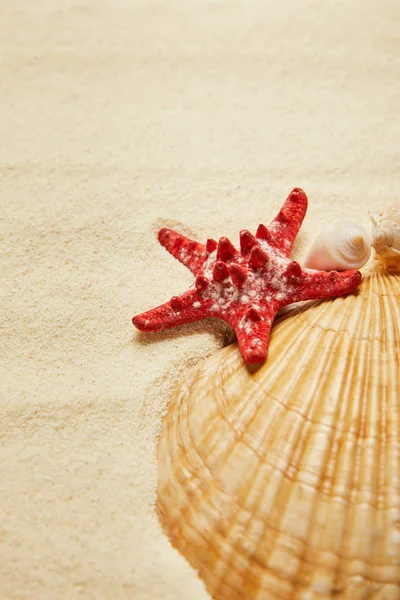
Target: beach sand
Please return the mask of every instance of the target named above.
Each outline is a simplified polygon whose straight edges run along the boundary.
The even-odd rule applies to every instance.
[[[209,597],[198,577],[164,537],[155,513],[157,471],[156,444],[163,412],[176,382],[194,365],[226,344],[228,332],[222,322],[208,320],[158,334],[141,334],[132,327],[131,317],[187,289],[193,276],[158,244],[156,234],[161,225],[173,227],[200,240],[227,234],[237,245],[239,230],[270,222],[293,186],[303,187],[309,198],[309,209],[292,255],[300,261],[323,224],[345,216],[368,226],[368,209],[381,207],[399,198],[399,174],[400,12],[397,0],[316,1],[204,0],[158,2],[154,0],[17,0],[1,3],[0,32],[0,143],[1,385],[0,414],[0,596],[2,600],[205,600]]]

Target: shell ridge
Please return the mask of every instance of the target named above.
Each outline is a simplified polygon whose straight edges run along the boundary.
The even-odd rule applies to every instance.
[[[319,519],[313,531],[305,561],[310,560],[311,551],[322,553],[319,563],[320,569],[314,577],[311,583],[311,588],[338,593],[340,589],[339,576],[341,561],[339,550],[344,533],[344,519],[347,508],[345,499],[339,489],[335,491],[335,482],[337,478],[337,470],[339,463],[337,453],[337,449],[346,426],[343,422],[347,411],[349,399],[348,392],[351,387],[350,378],[346,377],[345,373],[353,368],[355,349],[351,343],[351,336],[338,335],[334,351],[340,355],[340,349],[347,360],[336,362],[335,367],[329,376],[340,381],[340,386],[336,391],[338,400],[332,412],[329,425],[332,431],[331,443],[327,455],[327,460],[325,466],[325,477],[327,477],[327,484],[320,486],[319,491],[318,503],[315,507],[315,520]],[[332,546],[330,559],[328,564],[324,564],[322,557],[327,550],[322,542],[324,536],[330,534],[325,525],[329,522],[329,516],[335,516],[335,525],[334,532],[330,532]],[[338,329],[342,329],[351,319],[353,311],[349,310],[343,315],[342,324]]]
[[[311,591],[316,587],[327,592],[334,587],[334,574],[330,573],[321,578],[324,571],[323,558],[324,547],[315,535],[319,530],[319,524],[320,512],[325,504],[331,505],[329,494],[325,495],[321,494],[323,487],[323,480],[336,438],[336,417],[342,406],[342,402],[338,401],[328,423],[316,420],[317,426],[323,424],[325,432],[325,447],[322,451],[319,461],[318,482],[315,483],[313,498],[310,502],[310,516],[306,536],[309,543],[304,545],[303,552],[299,558],[296,584],[293,590],[293,597],[297,598],[301,588]],[[331,345],[327,344],[325,351],[321,358],[321,365],[325,365],[317,385],[323,390],[327,380],[335,375],[330,371],[333,363],[334,373],[339,365],[333,361],[337,349],[342,343],[343,336],[338,333],[350,316],[350,312],[339,313],[339,322],[333,332],[337,334],[333,338]],[[307,583],[301,577],[304,565],[311,560],[315,565],[314,578]],[[320,411],[326,404],[325,396],[320,396],[320,402],[317,407]],[[340,561],[336,554],[335,559],[337,569]],[[326,437],[326,428],[330,428]],[[315,574],[319,580],[315,582]]]
[[[373,501],[369,496],[368,500],[364,498],[365,490],[360,488],[364,487],[365,469],[365,464],[368,460],[369,454],[369,444],[367,444],[368,416],[369,403],[363,390],[368,386],[375,353],[375,343],[370,341],[370,343],[362,343],[358,350],[361,359],[360,363],[366,365],[362,373],[358,373],[359,396],[358,429],[358,437],[355,441],[355,457],[350,497],[352,501],[347,512],[345,534],[342,545],[347,549],[352,562],[357,556],[357,567],[353,566],[351,563],[347,565],[347,569],[343,571],[343,578],[346,583],[351,576],[366,577],[369,564],[372,559],[372,535],[371,508]],[[365,313],[363,319],[358,319],[361,325],[358,339],[367,340],[371,317],[375,315],[374,306],[376,299],[375,295],[367,295],[364,300]],[[377,440],[372,440],[375,448]],[[357,528],[359,533],[356,535]]]
[[[303,433],[299,439],[303,439],[302,447],[302,451],[297,459],[297,465],[301,465],[304,452],[308,447],[307,442],[311,434],[312,436],[313,425],[318,425],[319,421],[314,418],[314,413],[319,410],[319,405],[314,402],[314,389],[310,388],[308,392],[310,399],[308,415],[306,414],[299,413],[301,418],[308,421],[310,423],[310,427],[306,430],[303,425],[302,431]],[[297,572],[298,573],[306,557],[306,553],[307,549],[304,543],[304,539],[299,539],[303,547],[300,555],[296,555],[296,559],[298,567]],[[332,359],[333,354],[331,353],[328,347],[320,359],[322,365],[325,362],[327,357],[329,363]],[[294,587],[291,593],[299,589],[299,586],[303,586],[298,576],[294,575],[293,580]],[[298,484],[304,487],[309,487],[315,492],[319,486],[311,485],[303,480]],[[329,453],[329,445],[325,448],[324,457]],[[308,527],[312,527],[312,516],[311,514]],[[320,469],[318,478],[320,482],[322,476],[322,472]],[[333,440],[333,435],[331,431],[330,438],[330,444]],[[298,478],[300,471],[299,467],[297,470],[296,477]],[[293,386],[294,388],[297,383],[292,378]],[[315,382],[315,385],[318,386],[322,382]],[[322,456],[320,463],[324,463],[324,459]],[[324,373],[328,374],[328,369],[326,369]],[[286,511],[282,518],[284,519],[286,515]],[[337,337],[335,343],[339,342]],[[293,534],[289,534],[292,538],[293,538]],[[283,474],[284,478],[287,474]],[[309,509],[311,511],[311,505]],[[283,529],[281,526],[281,532]]]
[[[252,492],[252,486],[248,486],[246,495],[240,497],[241,502],[238,505],[234,521],[239,522],[239,514],[243,515],[240,521],[241,525],[238,531],[231,528],[222,538],[223,543],[228,543],[229,551],[222,556],[215,567],[215,571],[218,575],[218,587],[214,591],[217,595],[225,586],[230,585],[225,581],[226,574],[233,567],[232,558],[234,554],[239,554],[242,550],[242,545],[238,545],[238,541],[241,542],[246,534],[251,518],[251,512],[248,508],[248,499]],[[258,450],[254,446],[250,446],[244,439],[245,430],[239,431],[236,425],[231,423],[238,436],[237,441],[246,445],[258,458],[258,464],[253,476],[253,482],[257,481],[257,477],[260,470],[263,466],[263,460],[264,456],[260,456]],[[239,421],[243,416],[244,409],[247,403],[247,399],[246,394],[243,394],[241,404],[239,401],[239,412],[234,412],[234,418]],[[250,415],[250,419],[246,419],[246,426],[249,428],[257,416],[262,404],[260,401]],[[243,551],[243,559],[245,559],[245,554]],[[244,406],[240,410],[240,404]],[[238,369],[241,366],[237,365]],[[244,577],[241,577],[242,582]]]
[[[264,455],[262,456],[253,480],[253,485],[248,487],[248,492],[243,499],[242,507],[238,511],[247,513],[247,517],[244,524],[243,523],[244,528],[240,539],[249,539],[248,533],[249,527],[251,524],[251,514],[258,514],[258,510],[263,498],[260,494],[257,502],[251,506],[251,511],[248,506],[249,497],[252,495],[253,487],[257,481],[257,477],[261,469],[261,468],[270,467],[269,471],[280,471],[283,478],[287,478],[287,474],[285,471],[286,461],[285,466],[279,466],[269,462],[266,458],[268,453],[268,445],[265,445]],[[238,546],[238,541],[237,539],[235,545],[231,545],[231,551],[227,560],[224,575],[227,570],[229,565],[229,560],[233,554],[241,551],[241,546]],[[276,533],[279,534],[279,528],[272,527],[270,523],[265,522],[262,533],[259,535],[259,539],[264,539],[266,529],[275,529]],[[269,571],[276,577],[283,579],[279,573],[267,567],[263,571]],[[273,446],[273,440],[279,435],[276,431],[270,442]],[[285,404],[278,400],[278,402],[283,408],[287,408]],[[253,550],[252,558],[254,562],[256,555]],[[260,383],[256,381],[256,385],[261,389]],[[256,548],[254,549],[256,552],[258,545],[256,542]],[[275,400],[270,395],[269,394],[270,399]]]
[[[394,528],[394,533],[391,540],[391,546],[389,554],[397,556],[397,563],[400,563],[400,422],[399,399],[395,389],[400,387],[400,373],[399,360],[400,348],[399,339],[400,333],[399,329],[400,289],[400,278],[394,279],[398,284],[395,300],[388,302],[392,322],[396,330],[395,339],[398,343],[390,344],[386,336],[386,342],[392,359],[386,361],[385,366],[388,374],[386,381],[391,384],[386,386],[387,404],[387,421],[385,455],[385,499],[384,506]],[[394,275],[388,275],[384,280],[384,285],[389,286]],[[398,581],[400,590],[400,568],[398,568]]]
[[[175,439],[171,440],[170,448],[176,448],[177,452],[182,453],[188,446],[182,435],[183,431],[186,431],[191,442],[193,441],[190,430],[189,428],[180,427],[180,428],[175,427],[174,430],[178,438],[178,442],[176,443]],[[181,421],[185,418],[188,419],[188,404],[183,401],[183,394],[180,394],[179,398],[180,402],[176,405],[179,410],[178,415]],[[184,510],[180,509],[180,513],[179,524],[183,523],[190,507],[190,502],[185,505]],[[195,380],[195,378],[193,377],[188,388],[189,393],[192,393]],[[208,466],[203,461],[201,465],[206,473],[209,471]],[[181,477],[180,478],[177,469],[174,470],[175,479],[179,481]],[[183,462],[180,460],[176,460],[175,464],[179,465]],[[199,456],[200,462],[202,458]]]
[[[384,492],[386,485],[387,472],[386,461],[386,445],[387,441],[386,436],[386,432],[388,425],[388,406],[390,393],[388,393],[387,387],[391,378],[389,371],[389,361],[384,363],[383,375],[384,379],[384,387],[383,400],[381,404],[381,416],[379,434],[380,432],[379,459],[379,473],[378,498],[378,508],[382,508],[385,502],[384,499]],[[386,330],[383,339],[385,347],[383,352],[388,355],[392,354],[392,344],[388,344],[388,336]],[[386,315],[390,315],[390,320],[393,321],[390,309],[389,295],[387,301],[383,303],[383,310]]]
[[[390,321],[391,327],[394,331],[393,339],[398,343],[394,345],[397,346],[397,351],[400,352],[400,342],[399,344],[400,336],[400,276],[395,277],[392,273],[386,277],[382,277],[382,283],[384,287],[387,292],[388,303],[390,307]],[[393,289],[393,280],[397,286],[397,290],[393,293],[389,293],[389,287]],[[386,327],[387,331],[389,328]]]
[[[246,504],[246,497],[244,501],[244,502],[239,508],[239,512],[241,511]],[[219,575],[222,576],[221,579],[221,585],[223,582],[223,573],[220,572]],[[268,447],[266,447],[265,451],[265,455],[268,452]],[[285,476],[285,472],[282,468],[282,475]],[[270,466],[276,470],[276,466],[272,465]],[[235,547],[232,547],[232,551],[230,554],[235,550]],[[283,404],[283,408],[287,408],[285,404]],[[301,415],[301,412],[299,416],[304,418],[304,415]],[[251,448],[252,451],[255,452],[255,448]],[[228,568],[228,565],[226,560],[226,568]],[[259,382],[255,382],[257,383],[255,384],[259,386]],[[255,413],[253,414],[253,418],[254,420]],[[219,387],[219,391],[221,391],[220,385]],[[249,494],[251,491],[251,489],[249,489]],[[251,516],[249,512],[249,519],[250,517]],[[295,385],[294,381],[292,385]],[[224,405],[227,403],[223,403]],[[265,456],[263,457],[265,460]],[[248,524],[248,519],[247,522]],[[237,552],[237,547],[236,550]]]
[[[195,443],[191,431],[189,419],[189,414],[188,410],[186,414],[187,424],[187,429],[192,441],[192,448],[196,453],[202,465],[208,472],[212,482],[215,478],[213,473],[209,468],[204,457]],[[208,490],[208,486],[202,483],[196,488],[196,498],[192,498],[187,504],[185,513],[186,515],[192,510],[193,512],[193,502],[196,501],[197,503],[202,500],[206,500],[205,494]],[[201,533],[198,527],[196,529],[196,535],[201,536],[207,549],[206,553],[213,556],[211,539]],[[193,566],[201,571],[204,571],[204,566],[196,556],[191,554],[190,561]],[[223,418],[223,416],[220,412],[217,405],[216,407],[219,416]],[[211,501],[209,496],[207,504],[211,506]],[[181,512],[181,522],[184,523],[183,515]],[[210,571],[210,576],[214,577],[213,571]],[[225,494],[224,490],[220,490],[220,493]],[[222,364],[226,364],[224,360]],[[223,368],[219,369],[223,371]]]
[[[191,440],[191,446],[196,452],[202,464],[208,471],[212,479],[214,476],[211,470],[206,463],[205,458],[198,447],[198,445],[195,441],[192,434],[191,428],[191,424],[189,420],[190,415],[188,410],[186,413],[186,422],[187,430],[190,436]],[[225,418],[224,414],[221,410],[217,402],[214,401],[213,404],[215,408],[216,414],[227,424],[230,429],[229,423]],[[210,430],[206,431],[204,435],[201,440],[204,443],[206,440],[213,427],[210,425]],[[201,386],[197,381],[197,386],[201,391]],[[222,386],[218,386],[217,390],[218,389]]]
[[[231,426],[231,424],[225,415],[223,408],[230,404],[226,402],[222,402],[220,406],[217,401],[214,400],[213,404],[215,407],[215,411],[224,421],[229,427],[233,433],[235,433]],[[204,432],[202,433],[201,442],[205,444],[207,440],[214,430],[215,424],[210,420],[209,424],[205,426]],[[222,383],[222,382],[228,380],[232,370],[225,369],[221,374],[221,375],[218,379],[222,385]],[[223,393],[222,394],[223,397],[226,398],[223,388],[223,386],[219,384],[217,390],[221,388]],[[225,360],[223,364],[226,364]],[[220,395],[218,392],[218,398]]]
[[[345,333],[345,334],[350,333],[344,328],[344,324],[342,328],[336,328],[323,325],[321,322],[317,321],[312,322],[308,321],[307,322],[307,323],[310,328],[314,328],[322,330],[322,332]],[[350,298],[348,297],[344,298],[342,298],[344,306],[344,307],[348,307],[349,313],[351,310],[351,306],[353,305],[349,302],[346,303],[347,298]],[[329,309],[326,311],[329,312]]]
[[[297,346],[308,333],[304,330],[299,328],[296,332],[296,337],[293,337],[292,327],[290,327],[290,320],[287,323],[287,336],[291,338],[291,347],[286,351],[285,349],[285,355],[286,359],[296,354],[297,350]],[[266,371],[271,378],[270,380],[271,386],[280,379],[286,368],[284,361],[280,361],[279,365],[270,366],[266,365]],[[239,410],[235,414],[235,418],[239,417],[241,421],[244,421],[246,414],[246,410],[252,404],[248,402],[248,397],[246,393],[242,393],[241,398],[237,404]],[[246,382],[259,386],[257,375]],[[272,336],[271,343],[271,349],[274,350],[274,342]],[[240,368],[240,363],[238,363],[236,368]],[[252,420],[257,415],[253,414]],[[278,347],[278,354],[280,350],[280,347]],[[247,426],[250,423],[246,422]]]
[[[341,332],[342,330],[340,326],[335,328],[325,325],[320,324],[326,322],[328,319],[331,323],[332,313],[332,303],[329,299],[323,302],[318,301],[315,305],[304,306],[297,313],[297,308],[293,309],[293,313],[296,314],[296,319],[303,324],[304,327],[308,327],[312,329],[320,329],[323,333],[327,331]],[[351,315],[352,309],[352,301],[354,301],[355,295],[349,295],[345,297],[338,297],[337,301],[346,312]],[[297,330],[298,326],[294,324],[292,318],[292,327]],[[291,316],[292,312],[291,310],[287,316]]]
[[[386,432],[383,423],[387,426],[388,385],[387,370],[387,362],[382,363],[384,384],[382,390],[375,392],[375,396],[379,396],[379,406],[380,410],[379,429],[381,436],[378,447],[377,500],[377,509],[375,512],[373,520],[373,531],[380,531],[380,527],[381,515],[387,511],[386,506],[386,498],[390,496],[390,492],[386,486],[386,479],[388,470],[386,456],[386,443],[387,445]],[[377,543],[373,544],[370,553],[370,558],[374,565],[375,569],[375,578],[379,580],[379,557],[382,550],[380,540],[377,540]],[[388,318],[386,307],[386,297],[389,302],[389,296],[385,296],[385,300],[379,297],[379,312],[380,320],[383,321],[384,317]],[[384,331],[382,337],[383,355],[390,354],[391,350],[386,331]],[[387,292],[386,278],[382,278],[383,286]],[[382,554],[387,556],[387,551]],[[380,282],[376,280],[377,285]]]
[[[215,591],[215,593],[219,593],[223,585],[227,585],[230,587],[225,580],[226,574],[233,565],[232,556],[241,553],[245,556],[242,545],[238,545],[238,540],[242,541],[248,530],[248,528],[252,518],[252,513],[247,507],[249,497],[252,492],[252,486],[249,486],[245,495],[241,498],[241,502],[238,508],[235,518],[236,522],[239,522],[238,515],[242,513],[244,518],[240,520],[242,531],[236,534],[236,541],[234,541],[235,537],[235,530],[232,536],[232,528],[226,537],[226,542],[232,537],[234,538],[229,545],[231,550],[223,556],[223,567],[218,573],[220,577],[219,585]],[[255,473],[254,471],[253,484],[256,482],[259,472],[264,466],[262,459],[265,458],[258,455],[258,453],[255,449],[248,446],[252,451],[256,453],[259,459]],[[253,416],[250,423],[254,420],[255,416],[262,405],[260,402]],[[243,574],[239,577],[243,583]],[[247,562],[249,562],[248,558],[246,555]]]
[[[364,431],[357,439],[358,443],[356,446],[355,460],[353,464],[353,485],[348,487],[350,494],[345,529],[345,535],[343,541],[343,550],[347,553],[346,547],[350,547],[350,552],[348,555],[348,560],[354,559],[354,554],[356,554],[354,547],[360,536],[355,537],[354,524],[355,523],[354,518],[354,505],[358,507],[357,515],[359,520],[368,506],[369,514],[374,505],[370,497],[367,501],[354,492],[361,480],[363,464],[361,460],[363,457],[363,451],[366,445],[367,436]],[[341,579],[348,581],[352,576],[365,577],[367,567],[371,565],[373,559],[369,556],[365,556],[365,546],[369,543],[363,538],[363,545],[358,544],[358,548],[361,548],[361,552],[357,573],[350,571],[341,569]],[[359,327],[354,331],[355,339],[361,339],[365,341],[366,337],[362,332],[368,325],[369,317],[373,312],[373,304],[375,300],[374,295],[368,295],[364,306],[365,310],[364,318],[359,318],[358,323]],[[354,381],[356,387],[358,387],[358,393],[354,393],[354,396],[359,398],[361,402],[359,409],[359,413],[361,421],[360,426],[360,433],[365,427],[366,412],[368,407],[365,396],[362,392],[364,388],[362,382],[357,381],[357,371],[350,379]],[[372,344],[363,344],[357,350],[357,357],[361,352],[367,356],[371,356],[372,352]],[[372,527],[365,524],[361,529],[361,523],[359,528],[363,536],[369,535],[370,539]],[[364,373],[364,382],[369,379],[369,367],[368,374]],[[369,284],[374,285],[371,279]]]
[[[165,419],[163,426],[163,432],[167,440],[167,457],[171,466],[176,481],[180,480],[176,465],[180,465],[179,455],[182,445],[184,448],[184,443],[181,436],[180,443],[175,443],[175,435],[179,435],[179,428],[166,426],[167,422]],[[191,392],[197,369],[194,368],[191,373],[192,377],[190,383],[187,381],[182,382],[176,387],[174,397],[175,402],[170,402],[168,414],[172,419],[172,423],[175,423],[174,413],[177,409],[181,409],[184,404],[183,400],[186,388]],[[181,529],[180,524],[184,521],[184,517],[187,512],[188,505],[183,508],[181,506],[177,507],[180,518],[175,520],[178,524],[178,526],[175,524],[172,530],[168,530],[168,536],[173,545]],[[161,519],[165,521],[170,509],[168,499],[165,506],[163,499],[163,495],[159,493],[158,509]],[[172,452],[174,449],[177,454],[176,459]],[[179,420],[180,411],[175,419]],[[173,480],[170,477],[170,482]]]

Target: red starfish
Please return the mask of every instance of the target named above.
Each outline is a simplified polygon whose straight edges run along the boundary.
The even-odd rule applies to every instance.
[[[221,237],[218,243],[211,238],[203,245],[167,228],[161,229],[158,236],[160,243],[176,258],[197,276],[192,288],[158,307],[134,317],[133,324],[142,331],[158,331],[185,323],[209,317],[220,317],[232,326],[236,334],[241,352],[246,363],[256,363],[266,359],[271,326],[277,312],[282,306],[295,302],[313,299],[344,295],[355,290],[361,282],[361,273],[354,270],[339,273],[335,271],[327,272],[304,268],[289,258],[294,241],[307,210],[307,197],[301,189],[296,188],[289,195],[278,214],[268,227],[262,224],[258,227],[255,238],[247,229],[240,232],[240,253],[226,237]]]

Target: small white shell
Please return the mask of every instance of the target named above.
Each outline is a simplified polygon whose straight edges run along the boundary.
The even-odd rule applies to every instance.
[[[386,267],[391,268],[400,266],[400,203],[392,205],[386,209],[381,211],[371,211],[370,216],[372,223],[372,244],[379,258],[384,262]]]
[[[305,262],[305,266],[312,269],[325,270],[339,270],[357,269],[361,267],[368,261],[371,251],[371,236],[362,226],[354,222],[346,220],[341,220],[330,224],[322,230],[312,245]]]

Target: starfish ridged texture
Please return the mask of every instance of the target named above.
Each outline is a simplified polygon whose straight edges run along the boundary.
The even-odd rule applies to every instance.
[[[158,236],[160,243],[176,258],[197,276],[192,288],[162,305],[134,317],[133,322],[138,329],[144,331],[157,331],[208,317],[222,318],[234,328],[244,361],[249,364],[260,362],[266,359],[271,326],[277,312],[284,305],[300,301],[344,295],[355,290],[361,282],[360,271],[327,272],[304,268],[290,258],[291,249],[307,210],[307,197],[301,189],[295,188],[287,198],[278,214],[268,227],[261,224],[258,228],[255,236],[245,229],[240,232],[240,251],[225,237],[221,237],[218,242],[210,238],[205,245],[192,240],[168,228],[161,229]]]

